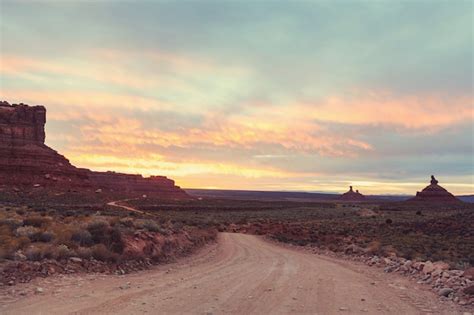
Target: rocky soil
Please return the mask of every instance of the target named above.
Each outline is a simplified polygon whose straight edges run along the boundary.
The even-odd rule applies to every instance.
[[[380,257],[376,255],[367,254],[367,250],[354,245],[347,247],[344,253],[338,253],[331,251],[318,249],[308,246],[300,248],[306,251],[339,259],[361,262],[372,267],[378,267],[386,273],[393,273],[405,276],[417,284],[426,286],[438,295],[441,301],[451,301],[463,307],[467,310],[474,310],[474,267],[462,270],[451,269],[448,263],[440,261],[435,262],[427,261],[414,261],[399,257],[394,256],[390,257]],[[290,247],[295,245],[289,245]]]
[[[289,313],[328,314],[468,314],[468,310],[451,302],[442,303],[424,287],[394,273],[388,274],[360,263],[344,261],[299,250],[289,249],[250,235],[222,233],[216,246],[207,247],[196,255],[183,259],[177,263],[142,272],[104,277],[96,275],[53,277],[46,279],[38,279],[31,283],[4,290],[0,296],[0,312],[11,314],[37,313],[60,314],[68,313],[83,314],[128,314],[161,312],[171,314],[285,314]]]

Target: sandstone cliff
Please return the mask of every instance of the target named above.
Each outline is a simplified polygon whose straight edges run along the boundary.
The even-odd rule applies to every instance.
[[[30,106],[22,104],[15,104],[11,105],[6,102],[0,102],[0,184],[25,185],[31,184],[33,185],[48,182],[50,185],[59,184],[63,185],[88,186],[88,182],[87,171],[79,169],[71,165],[69,161],[63,156],[45,145],[45,132],[44,128],[46,121],[46,109],[42,106]]]
[[[10,104],[6,102],[0,102],[0,185],[11,187],[21,187],[25,188],[42,187],[57,190],[61,190],[73,188],[94,190],[99,189],[152,195],[156,194],[162,197],[185,198],[189,196],[174,183],[174,181],[162,176],[157,176],[145,178],[140,175],[131,175],[112,172],[96,172],[75,167],[62,155],[45,145],[45,137],[46,109],[42,106],[30,106],[23,104]]]
[[[360,193],[359,192],[358,190],[354,192],[352,187],[351,185],[349,191],[341,195],[340,199],[346,201],[362,201],[366,199],[365,196]]]
[[[409,200],[410,202],[415,201],[415,202],[442,203],[460,203],[462,202],[444,188],[439,185],[438,186],[438,182],[432,174],[430,185],[424,188],[421,192],[417,192],[415,197]]]

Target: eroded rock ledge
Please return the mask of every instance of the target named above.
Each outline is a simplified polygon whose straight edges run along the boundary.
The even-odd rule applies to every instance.
[[[14,105],[4,101],[0,103],[0,184],[8,187],[25,188],[43,187],[55,190],[74,189],[109,190],[151,195],[158,194],[162,197],[179,198],[190,198],[181,188],[175,185],[174,181],[163,176],[153,176],[146,179],[140,175],[134,175],[111,172],[96,172],[86,169],[77,168],[71,164],[67,158],[45,145],[46,108],[42,106],[30,106],[22,103]]]

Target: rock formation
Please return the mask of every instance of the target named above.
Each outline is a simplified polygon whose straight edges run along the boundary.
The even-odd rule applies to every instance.
[[[177,198],[188,197],[186,193],[173,183],[174,181],[162,176],[154,176],[146,179],[140,175],[131,175],[112,172],[96,172],[75,167],[62,155],[45,145],[45,137],[46,109],[42,106],[30,106],[23,104],[15,104],[11,105],[7,102],[0,102],[0,185],[30,188],[35,187],[45,187],[53,189],[83,188],[93,190],[101,189],[152,195],[156,193],[160,196]]]
[[[89,176],[91,181],[98,189],[114,191],[120,191],[132,193],[138,192],[138,193],[152,196],[156,194],[160,196],[177,197],[175,198],[188,197],[186,193],[177,186],[176,187],[174,181],[163,176],[153,176],[145,178],[140,175],[136,175],[111,172],[94,172],[90,171]]]
[[[415,197],[408,201],[427,202],[450,203],[460,203],[461,201],[442,187],[438,185],[438,179],[437,181],[433,175],[431,177],[430,185],[424,188],[421,192],[417,192]]]
[[[351,187],[350,185],[349,191],[341,195],[340,199],[346,201],[361,201],[365,200],[365,196],[362,194],[357,190],[354,193],[352,185]]]
[[[46,109],[42,106],[30,106],[22,104],[18,104],[11,105],[6,102],[0,102],[0,184],[6,184],[19,185],[28,184],[39,185],[47,182],[51,184],[59,184],[69,186],[73,181],[75,186],[88,186],[87,170],[82,170],[72,166],[66,158],[44,144],[45,138]]]

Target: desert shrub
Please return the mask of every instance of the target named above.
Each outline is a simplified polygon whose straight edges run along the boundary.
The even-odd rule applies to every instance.
[[[64,212],[64,216],[68,217],[75,216],[75,211],[69,210]]]
[[[92,234],[87,230],[76,230],[78,231],[74,231],[71,237],[71,240],[77,243],[81,246],[89,246],[93,245],[94,241],[93,242]]]
[[[109,223],[107,221],[103,220],[94,220],[87,225],[87,230],[92,233],[92,231],[103,231],[109,227]]]
[[[16,251],[25,247],[30,244],[29,238],[25,236],[16,237],[12,235],[7,231],[2,231],[10,229],[5,226],[0,228],[0,258],[5,259],[13,259],[13,256]]]
[[[0,222],[0,226],[5,226],[9,227],[12,231],[19,227],[23,225],[23,222],[24,221],[15,219],[9,218],[5,219],[1,219]]]
[[[75,242],[71,240],[73,232],[77,230],[73,227],[69,225],[57,224],[55,224],[48,228],[48,231],[52,232],[54,235],[54,240],[56,244],[64,244],[68,246],[69,247],[78,247],[78,246]]]
[[[34,233],[31,235],[29,237],[32,242],[43,242],[47,243],[52,241],[54,238],[54,234],[50,232],[45,232],[39,231],[35,233]]]
[[[114,262],[118,260],[118,255],[108,250],[107,247],[103,244],[97,244],[92,247],[91,246],[92,256],[93,258],[100,261],[110,261]]]
[[[185,225],[181,222],[174,222],[172,228],[174,229],[172,230],[178,231],[182,230],[184,226]]]
[[[30,245],[31,242],[29,238],[24,236],[16,238],[17,249],[21,249],[29,245]]]
[[[107,241],[108,241],[109,247],[113,252],[118,253],[122,253],[124,248],[124,245],[122,235],[125,232],[117,226],[110,231],[109,237]]]
[[[24,236],[29,237],[41,231],[39,230],[41,229],[31,226],[23,226],[21,227],[20,227],[15,230],[15,234],[17,237]]]
[[[76,255],[76,253],[67,246],[64,244],[60,244],[55,250],[55,255],[56,259],[60,260],[62,259],[66,259],[68,258]]]
[[[121,220],[117,217],[113,217],[108,220],[110,226],[113,227],[119,223],[120,221]]]
[[[33,261],[39,261],[43,259],[44,255],[44,253],[42,249],[38,247],[30,247],[26,249],[24,253],[28,260]]]
[[[104,243],[106,240],[109,229],[110,228],[108,222],[102,220],[98,220],[96,221],[91,222],[87,225],[87,229],[90,233],[95,244],[96,243]]]
[[[51,219],[47,217],[36,216],[34,217],[29,217],[24,219],[23,221],[25,226],[43,227],[50,223]]]
[[[92,256],[92,250],[91,248],[83,247],[79,247],[76,251],[76,255],[81,258],[86,259],[90,259]]]
[[[126,227],[134,227],[134,220],[130,218],[123,218],[119,220],[120,224]]]
[[[46,247],[42,247],[30,246],[25,251],[25,255],[28,260],[35,261],[39,261],[45,259],[50,259],[54,258],[54,251],[50,246]]]
[[[380,251],[381,247],[381,245],[380,241],[375,240],[375,241],[370,242],[366,249],[366,252],[369,254],[376,254]]]
[[[389,225],[393,223],[392,219],[388,218],[389,219],[386,219],[385,223]]]
[[[17,209],[19,210],[16,210],[16,213],[21,216],[23,216],[25,214],[25,210],[21,209]]]
[[[380,248],[380,254],[383,256],[387,256],[398,255],[399,253],[395,248],[393,245],[387,245]],[[412,259],[414,258],[414,254],[416,254],[412,251],[411,250],[409,256],[408,256],[404,258]]]
[[[162,230],[158,224],[155,221],[151,220],[137,220],[134,225],[136,228],[141,229],[145,229],[151,232],[161,232]]]
[[[12,259],[13,257],[13,252],[12,252],[6,248],[2,247],[0,247],[0,260],[8,259]]]

